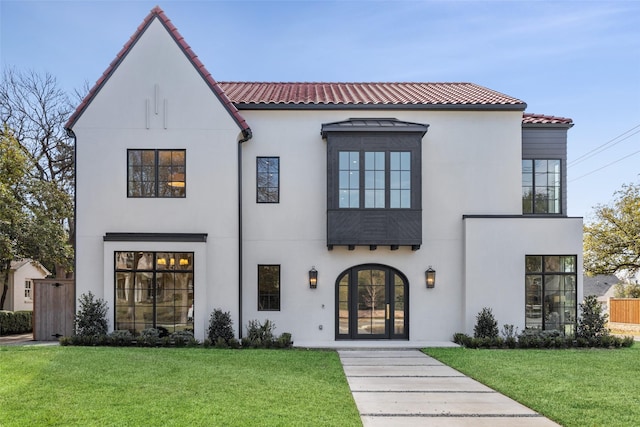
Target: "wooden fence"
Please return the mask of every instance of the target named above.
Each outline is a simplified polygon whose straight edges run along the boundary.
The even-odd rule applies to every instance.
[[[624,323],[640,324],[640,299],[636,298],[610,298],[609,303],[609,308],[610,314],[609,321],[613,322]]]

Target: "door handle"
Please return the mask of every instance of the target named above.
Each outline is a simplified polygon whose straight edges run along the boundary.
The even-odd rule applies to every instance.
[[[390,318],[390,304],[386,304],[386,320],[389,320]]]

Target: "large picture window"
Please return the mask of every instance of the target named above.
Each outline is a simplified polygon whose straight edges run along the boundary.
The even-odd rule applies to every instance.
[[[577,287],[576,256],[549,256],[536,255],[526,256],[525,263],[525,325],[526,329],[551,330],[556,330],[568,336],[573,336],[575,332],[577,314],[576,310],[577,304]]]
[[[139,252],[123,251],[115,253],[115,329],[126,329],[136,333],[151,327],[161,329],[169,333],[180,330],[193,330],[194,275],[193,252]]]
[[[257,186],[257,203],[279,203],[279,166],[280,162],[278,157],[257,157],[257,168],[256,172]]]
[[[186,150],[179,150],[129,149],[127,153],[128,170],[127,197],[154,198],[178,198],[185,197],[186,191]]]
[[[280,311],[280,265],[258,265],[258,311]]]
[[[338,181],[339,203],[339,208],[373,208],[386,209],[411,208],[411,152],[377,151],[339,151],[338,159],[339,177]],[[359,166],[364,163],[363,169]]]
[[[523,214],[561,214],[561,160],[538,160],[524,159],[522,162],[522,186]]]

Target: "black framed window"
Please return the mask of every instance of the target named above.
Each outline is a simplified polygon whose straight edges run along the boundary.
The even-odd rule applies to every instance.
[[[258,265],[258,311],[280,311],[280,265]]]
[[[338,193],[339,208],[350,208],[407,209],[412,208],[411,199],[412,180],[411,151],[338,151],[338,158]]]
[[[279,169],[280,161],[279,157],[257,157],[256,162],[256,167],[257,203],[279,203]]]
[[[186,194],[186,150],[130,149],[127,152],[128,177],[127,182],[127,196],[134,198],[183,198]]]
[[[562,207],[561,194],[561,160],[557,159],[522,159],[522,184],[523,214],[561,214]]]
[[[558,256],[554,255],[527,255],[525,261],[525,329],[557,330],[568,336],[573,336],[575,332],[577,313],[577,257],[573,255]]]
[[[126,329],[136,333],[151,327],[165,330],[170,333],[180,330],[193,330],[194,274],[194,254],[190,252],[150,252],[118,251],[114,253],[115,285],[115,329]]]

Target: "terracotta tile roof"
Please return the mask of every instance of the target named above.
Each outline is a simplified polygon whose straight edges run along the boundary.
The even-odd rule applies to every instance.
[[[520,100],[472,83],[349,83],[308,82],[218,82],[235,105],[242,109],[254,106],[310,106],[379,106],[384,107],[425,106],[446,106],[450,107],[463,106],[469,107],[488,106],[500,106],[512,109],[524,109],[527,105]]]
[[[523,124],[553,124],[562,125],[573,126],[573,122],[571,118],[558,117],[539,114],[527,113],[523,113]]]
[[[155,6],[150,12],[144,20],[95,84],[67,122],[65,126],[66,129],[71,129],[77,120],[118,66],[123,60],[137,41],[155,18],[159,19],[183,51],[187,57],[234,119],[243,132],[245,137],[250,137],[251,131],[248,125],[237,109],[229,99],[178,31],[159,6]]]

